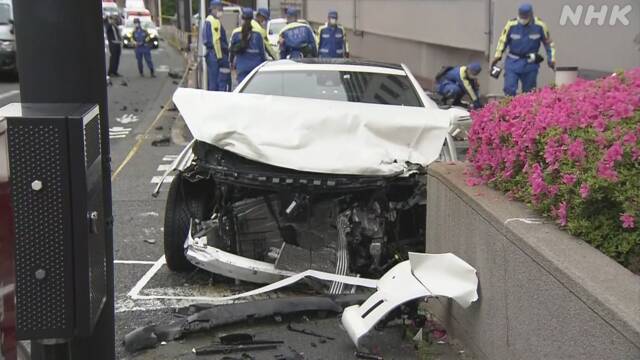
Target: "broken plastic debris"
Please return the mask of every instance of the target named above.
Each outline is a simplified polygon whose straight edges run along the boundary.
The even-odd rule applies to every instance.
[[[367,333],[390,312],[397,307],[407,302],[415,299],[433,296],[448,296],[465,308],[478,299],[477,290],[478,281],[475,269],[461,259],[452,254],[429,254],[409,253],[409,260],[397,265],[387,272],[377,283],[377,291],[361,305],[356,305],[346,308],[342,316],[341,321],[354,344],[358,346],[359,339]]]

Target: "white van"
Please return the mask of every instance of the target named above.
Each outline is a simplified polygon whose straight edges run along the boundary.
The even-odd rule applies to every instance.
[[[0,0],[0,71],[5,72],[17,72],[16,55],[16,44],[14,30],[13,9],[11,0]]]

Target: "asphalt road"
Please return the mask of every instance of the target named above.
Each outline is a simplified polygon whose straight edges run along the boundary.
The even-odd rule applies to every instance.
[[[10,74],[6,73],[0,73],[0,107],[11,103],[20,101],[20,95],[18,79],[15,75]]]

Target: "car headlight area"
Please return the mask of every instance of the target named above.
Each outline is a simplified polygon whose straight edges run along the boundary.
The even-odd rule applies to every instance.
[[[14,41],[0,41],[0,51],[5,52],[13,52],[16,50],[15,43]]]

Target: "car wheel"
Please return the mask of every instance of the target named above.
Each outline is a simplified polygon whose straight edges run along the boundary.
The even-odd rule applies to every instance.
[[[190,226],[190,222],[191,218],[203,220],[211,215],[210,197],[208,195],[213,189],[210,183],[205,181],[194,183],[185,180],[180,173],[173,178],[168,194],[165,212],[164,229],[164,248],[166,263],[170,270],[178,272],[183,272],[192,270],[196,267],[189,262],[185,255],[184,243],[187,237]]]

